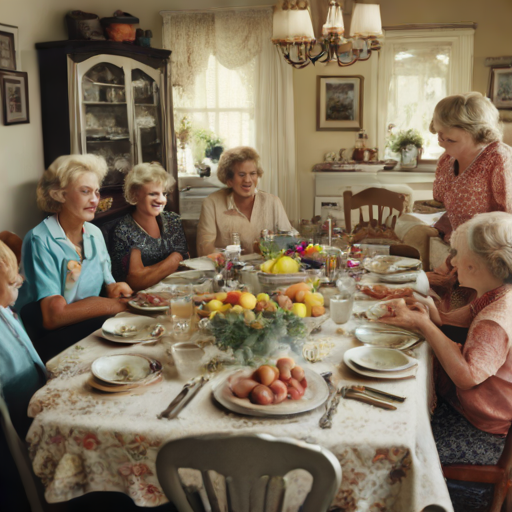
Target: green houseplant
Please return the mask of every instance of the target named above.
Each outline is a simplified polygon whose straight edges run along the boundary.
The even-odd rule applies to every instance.
[[[401,130],[398,132],[391,135],[388,141],[388,146],[392,152],[400,153],[401,159],[400,163],[402,169],[411,169],[416,168],[421,157],[424,140],[418,130],[414,129],[410,129],[408,130]]]
[[[204,156],[210,158],[214,162],[218,161],[223,150],[223,140],[212,131],[205,129],[196,129],[194,132],[194,138],[198,146],[204,149]]]

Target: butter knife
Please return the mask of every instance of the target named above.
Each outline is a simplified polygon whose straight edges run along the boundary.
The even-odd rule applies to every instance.
[[[363,392],[357,391],[348,387],[342,387],[341,390],[341,395],[346,399],[352,399],[358,401],[388,410],[397,410],[396,406],[385,400],[373,397]]]
[[[404,402],[406,399],[406,397],[396,395],[383,391],[371,387],[360,385],[351,385],[350,389],[364,393],[368,394],[368,393],[372,396],[376,396],[377,398],[382,397],[380,398],[388,399],[399,402]]]
[[[176,418],[179,413],[192,399],[209,379],[209,377],[202,376],[200,377],[196,377],[185,384],[180,392],[169,405],[168,408],[161,412],[156,418],[160,419],[164,418],[171,419]]]

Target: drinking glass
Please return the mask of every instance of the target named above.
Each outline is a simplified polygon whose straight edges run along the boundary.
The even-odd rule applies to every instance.
[[[188,378],[196,376],[200,373],[201,363],[205,353],[203,349],[194,343],[186,342],[180,342],[173,345],[172,352],[174,361],[178,374],[183,378]]]
[[[350,319],[353,307],[353,296],[347,292],[346,294],[342,294],[331,297],[330,302],[330,316],[334,323],[338,324],[342,324],[347,323]]]
[[[342,253],[341,249],[333,247],[329,247],[325,249],[325,274],[329,281],[331,282],[335,280],[336,273],[342,268]]]
[[[175,285],[171,287],[170,311],[173,327],[173,335],[176,340],[180,340],[187,339],[189,335],[193,313],[193,304],[192,297],[193,291],[191,285]]]

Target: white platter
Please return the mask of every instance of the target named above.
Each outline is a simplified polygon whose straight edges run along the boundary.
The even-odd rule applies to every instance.
[[[425,338],[415,333],[386,324],[373,323],[369,323],[364,325],[357,327],[354,334],[357,339],[366,345],[385,348],[390,348],[400,350],[406,350]]]
[[[394,380],[398,380],[413,377],[416,375],[417,365],[414,366],[406,370],[393,372],[392,371],[380,372],[373,371],[364,369],[354,364],[351,359],[351,351],[356,350],[362,347],[355,347],[357,348],[350,349],[345,352],[343,359],[345,364],[353,371],[361,375],[375,379]]]
[[[418,279],[418,277],[421,273],[421,271],[406,271],[408,272],[403,272],[392,274],[377,274],[380,281],[387,283],[400,284],[412,282],[416,282]]]
[[[421,267],[421,261],[417,259],[398,256],[386,255],[377,255],[369,260],[365,260],[363,265],[366,270],[379,274],[393,274],[400,272],[415,270]]]
[[[218,402],[226,408],[234,412],[251,416],[269,417],[270,416],[284,416],[302,413],[316,408],[323,404],[327,399],[329,393],[327,385],[323,378],[315,372],[309,369],[305,368],[305,377],[307,380],[308,386],[304,395],[300,400],[291,400],[287,399],[279,404],[265,405],[267,406],[250,403],[249,399],[242,399],[235,396],[232,392],[230,386],[230,380],[236,376],[245,376],[249,377],[254,371],[254,369],[246,369],[238,370],[220,378],[214,385],[213,390],[213,395]]]
[[[402,371],[407,369],[417,364],[414,360],[398,350],[388,348],[364,346],[352,349],[350,356],[351,361],[358,366],[368,370],[377,372]]]
[[[199,270],[203,271],[208,270],[215,270],[215,263],[210,258],[206,257],[195,258],[181,261],[179,266],[184,266],[190,269],[195,270]]]
[[[132,344],[138,343],[152,339],[158,339],[165,333],[165,329],[159,336],[151,336],[150,334],[157,324],[161,324],[161,322],[155,319],[146,316],[128,317],[115,317],[107,319],[102,326],[101,336],[106,339],[117,343]],[[112,333],[119,332],[122,326],[133,326],[136,328],[136,332],[134,336],[124,337]]]
[[[141,306],[134,301],[130,301],[129,300],[128,305],[135,309],[142,311],[151,312],[167,311],[170,307],[170,305],[162,306]]]
[[[101,357],[95,360],[91,367],[91,371],[96,378],[104,382],[111,384],[118,384],[118,385],[130,383],[131,384],[143,381],[147,377],[153,372],[149,360],[141,356],[124,354],[122,355],[114,355]]]

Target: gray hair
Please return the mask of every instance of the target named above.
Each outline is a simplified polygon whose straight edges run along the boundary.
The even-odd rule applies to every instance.
[[[60,212],[63,203],[58,201],[51,196],[51,191],[59,191],[65,189],[69,184],[74,182],[78,177],[87,172],[91,172],[96,175],[100,186],[104,178],[108,171],[108,167],[104,158],[100,156],[92,154],[86,154],[84,155],[64,155],[57,158],[43,174],[38,184],[37,191],[37,205],[42,211],[54,213]]]
[[[486,265],[494,277],[508,283],[512,283],[512,214],[504,212],[489,212],[476,215],[471,219],[457,228],[452,235],[452,243],[462,238],[466,239],[468,249],[482,260]]]
[[[501,141],[503,136],[501,125],[499,119],[499,112],[489,99],[485,97],[479,92],[470,92],[468,93],[455,95],[444,98],[436,105],[431,123],[429,127],[431,133],[436,134],[437,130],[434,128],[434,124],[443,126],[447,128],[459,128],[469,133],[473,138],[476,143],[488,144],[497,141]]]
[[[132,205],[137,204],[137,193],[143,185],[150,183],[156,183],[160,184],[165,192],[169,192],[174,186],[176,182],[174,178],[157,162],[150,163],[143,163],[136,166],[127,174],[124,184],[124,195],[127,202]]]
[[[257,168],[258,177],[262,176],[264,172],[260,165],[260,157],[256,150],[247,146],[240,146],[224,151],[220,158],[217,170],[217,177],[222,183],[227,184],[227,181],[233,179],[234,175],[234,166],[239,163],[242,163],[246,161],[251,161],[255,163]]]

